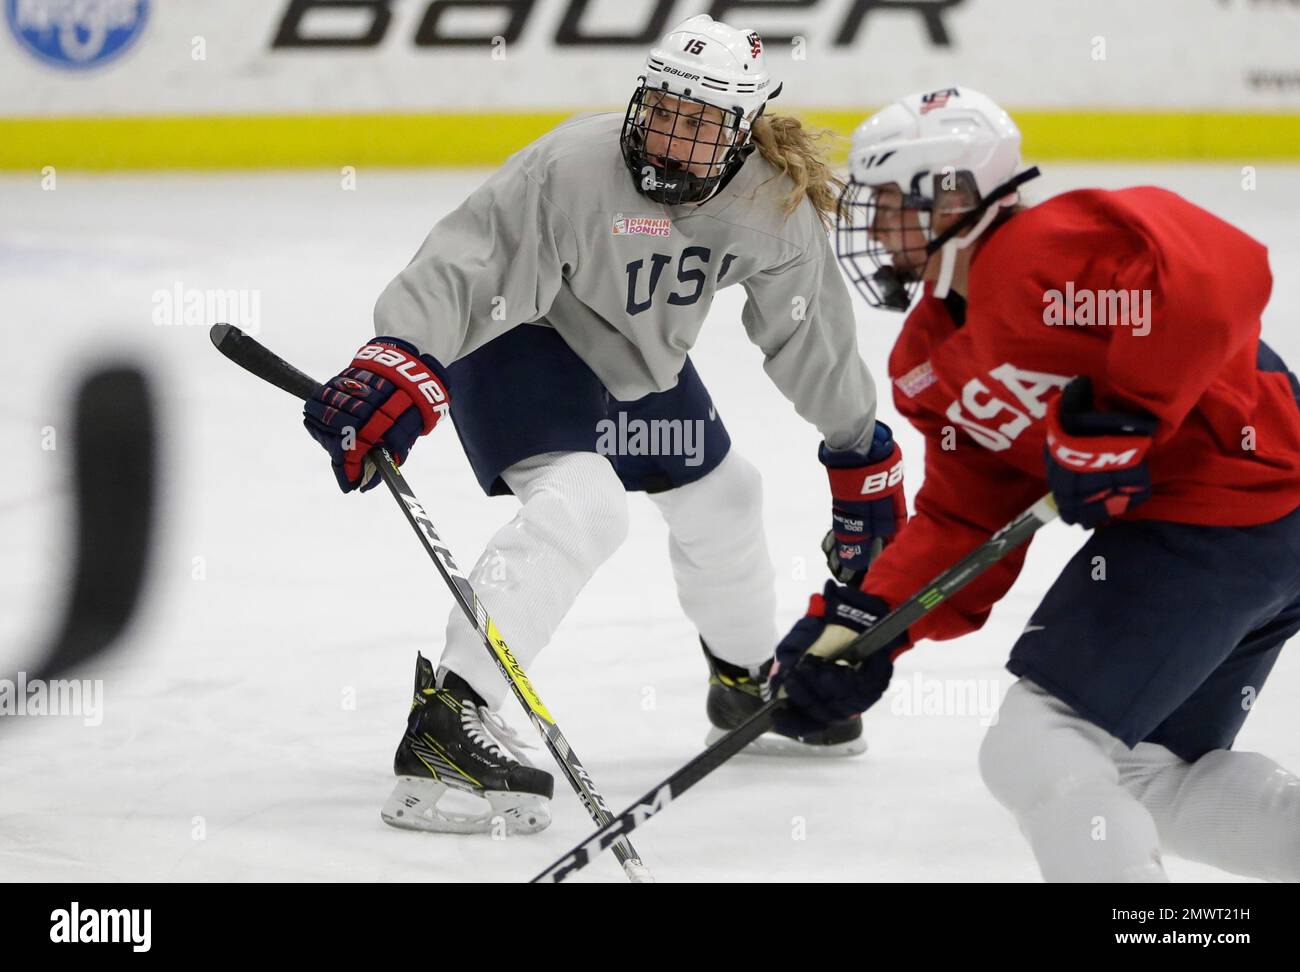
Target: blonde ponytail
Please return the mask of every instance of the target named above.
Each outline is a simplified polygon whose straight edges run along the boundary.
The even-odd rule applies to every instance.
[[[783,213],[792,214],[806,195],[825,226],[832,224],[843,181],[834,175],[827,163],[822,141],[838,138],[830,130],[810,131],[804,128],[799,120],[793,117],[764,115],[753,124],[751,136],[761,156],[770,164],[793,181],[794,187],[783,203]]]

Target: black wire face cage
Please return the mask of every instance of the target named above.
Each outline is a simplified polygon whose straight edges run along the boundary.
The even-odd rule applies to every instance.
[[[919,286],[931,252],[932,232],[932,202],[917,191],[918,183],[914,181],[911,191],[903,192],[893,187],[888,193],[850,180],[840,194],[836,220],[836,253],[842,268],[864,299],[873,307],[905,312],[909,308]],[[895,252],[885,246],[887,241],[896,249],[899,263],[895,264]],[[908,219],[908,211],[917,213],[917,219]],[[888,204],[880,204],[884,195]]]
[[[669,205],[706,202],[737,172],[752,149],[747,133],[740,132],[741,115],[739,109],[728,112],[694,97],[645,87],[644,79],[629,102],[621,133],[622,154],[639,192],[651,200]]]

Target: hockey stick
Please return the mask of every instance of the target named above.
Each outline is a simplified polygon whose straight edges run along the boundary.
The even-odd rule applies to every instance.
[[[593,820],[603,827],[613,819],[607,804],[513,654],[444,543],[386,447],[379,445],[370,450],[367,459],[372,462],[389,488],[456,601],[548,747]],[[209,330],[212,343],[222,354],[251,373],[302,400],[310,399],[320,384],[230,324],[216,324]],[[628,840],[619,840],[613,851],[632,883],[653,883],[653,879]]]
[[[1029,538],[1034,532],[1057,516],[1055,503],[1050,493],[1039,500],[882,619],[878,624],[825,656],[858,663],[905,632],[914,623]],[[731,758],[770,727],[776,710],[786,704],[784,689],[749,718],[651,790],[612,821],[532,879],[532,883],[558,883],[593,860],[614,841],[620,840]]]
[[[31,679],[47,681],[78,666],[108,649],[126,628],[143,589],[154,524],[156,448],[153,406],[144,375],[130,366],[99,370],[84,380],[77,394],[74,421],[74,466],[77,556],[70,583],[71,590],[57,634],[52,636]]]

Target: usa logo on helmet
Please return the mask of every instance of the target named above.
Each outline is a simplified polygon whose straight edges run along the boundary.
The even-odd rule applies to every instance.
[[[762,44],[761,39],[758,33],[751,31],[747,36],[747,40],[750,45],[751,55],[752,58],[758,58],[762,52]]]
[[[6,21],[15,38],[33,57],[58,68],[77,70],[96,67],[114,59],[130,47],[143,31],[149,15],[149,0],[91,0],[73,3],[66,0],[5,0]]]
[[[950,97],[960,97],[960,92],[955,88],[948,88],[922,95],[920,114],[924,115],[930,111],[945,107]]]

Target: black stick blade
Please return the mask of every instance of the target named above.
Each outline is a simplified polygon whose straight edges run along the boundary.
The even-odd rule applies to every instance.
[[[98,371],[86,379],[76,396],[74,471],[76,497],[77,549],[75,567],[61,629],[48,647],[38,677],[47,679],[76,666],[108,648],[126,628],[140,598],[154,532],[157,444],[152,399],[143,373],[127,366]]]
[[[213,344],[220,353],[249,372],[301,400],[310,399],[319,387],[319,383],[262,345],[255,339],[246,335],[237,327],[227,324],[215,324],[210,329],[209,335]]]
[[[215,347],[221,351],[224,342],[227,338],[236,339],[242,336],[242,331],[236,326],[224,323],[219,323],[212,326],[209,333],[210,339]]]

